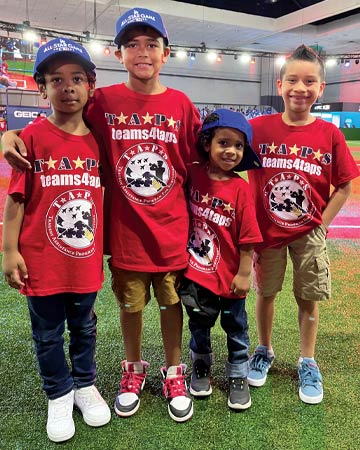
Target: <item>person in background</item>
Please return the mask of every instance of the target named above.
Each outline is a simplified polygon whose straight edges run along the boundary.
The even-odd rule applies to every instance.
[[[245,305],[246,296],[250,287],[250,278],[254,245],[262,241],[248,184],[237,172],[260,168],[261,164],[251,147],[252,129],[243,114],[227,109],[216,109],[205,118],[199,138],[199,150],[207,161],[201,164],[193,164],[189,171],[189,206],[191,218],[190,236],[188,244],[188,250],[190,255],[189,264],[179,291],[180,296],[189,316],[189,328],[191,333],[190,354],[193,365],[190,388],[191,394],[197,397],[210,395],[212,391],[210,376],[213,355],[211,341],[211,330],[220,314],[221,324],[227,336],[228,359],[226,363],[226,374],[229,385],[228,406],[234,410],[247,409],[252,405],[247,379],[249,354],[249,341],[247,315]]]
[[[76,433],[72,413],[74,404],[79,408],[86,423],[94,428],[110,422],[110,410],[95,386],[96,376],[95,352],[97,319],[94,310],[95,299],[103,281],[102,189],[99,172],[99,147],[82,118],[83,109],[94,89],[95,81],[95,66],[82,46],[68,39],[56,38],[39,48],[34,67],[34,76],[42,98],[47,98],[51,101],[53,112],[48,118],[29,125],[21,133],[32,169],[25,172],[12,172],[4,213],[2,269],[7,283],[27,296],[36,355],[44,390],[48,398],[47,434],[51,441],[60,442],[70,439]],[[69,355],[72,369],[68,367],[64,350],[64,338],[65,322],[70,332]]]
[[[282,113],[258,117],[250,121],[254,132],[253,146],[262,163],[262,170],[249,173],[249,183],[254,197],[257,217],[263,237],[263,243],[255,247],[254,264],[254,285],[257,291],[256,312],[259,343],[250,361],[249,384],[253,386],[263,386],[275,357],[271,339],[275,309],[275,298],[281,290],[285,274],[288,252],[293,263],[293,290],[298,309],[298,319],[300,335],[300,356],[297,367],[299,380],[299,396],[304,403],[319,404],[323,398],[322,376],[314,358],[319,321],[319,302],[330,299],[330,266],[326,245],[327,229],[349,196],[351,189],[351,180],[359,176],[359,171],[352,157],[343,135],[333,124],[312,116],[310,110],[315,101],[322,96],[325,86],[325,74],[323,61],[311,48],[301,45],[291,55],[282,66],[277,84],[279,94],[283,99],[286,110]]]

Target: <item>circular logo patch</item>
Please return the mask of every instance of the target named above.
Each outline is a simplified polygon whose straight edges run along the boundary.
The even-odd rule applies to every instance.
[[[314,214],[315,208],[311,200],[311,188],[307,180],[299,174],[286,172],[275,176],[269,180],[264,189],[264,206],[270,217],[273,222],[282,227],[290,227],[294,228],[299,227],[311,220]]]
[[[206,223],[196,219],[193,219],[191,232],[188,244],[188,250],[192,257],[190,259],[189,264],[198,270],[209,273],[216,271],[220,259],[219,242],[217,236],[211,228]]]
[[[141,204],[152,204],[156,203],[162,199],[168,194],[175,182],[175,170],[168,162],[168,158],[167,154],[163,148],[157,144],[145,143],[134,145],[123,154],[116,165],[117,180],[126,196],[132,201]]]
[[[94,239],[97,226],[97,218],[96,209],[93,200],[89,191],[79,189],[65,192],[56,198],[51,205],[46,216],[46,231],[48,238],[53,246],[59,251],[67,255],[78,258],[88,257],[94,253],[95,249]]]

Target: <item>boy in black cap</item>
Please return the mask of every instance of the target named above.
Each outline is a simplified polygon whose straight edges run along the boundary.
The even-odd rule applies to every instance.
[[[77,43],[64,38],[57,38],[39,48],[34,68],[34,77],[42,97],[50,100],[53,112],[48,118],[35,122],[24,129],[21,136],[25,143],[32,169],[21,173],[13,171],[4,212],[3,237],[3,272],[8,284],[27,296],[36,354],[44,390],[49,400],[48,407],[47,433],[50,440],[60,442],[70,439],[76,433],[72,413],[74,404],[80,409],[87,424],[96,427],[108,423],[110,419],[110,410],[94,385],[96,377],[95,353],[96,331],[96,316],[93,308],[97,292],[101,288],[103,279],[102,223],[102,191],[98,169],[99,151],[97,143],[82,119],[83,109],[94,89],[95,77],[95,67],[85,49]],[[69,353],[71,362],[71,371],[67,364],[63,346],[65,321],[70,333]]]
[[[199,138],[199,151],[205,153],[208,161],[202,165],[194,164],[189,171],[189,203],[191,214],[190,237],[188,247],[190,255],[189,264],[179,293],[189,315],[189,327],[191,332],[190,353],[193,364],[190,389],[191,394],[195,396],[207,396],[211,394],[210,371],[212,360],[212,350],[210,333],[220,313],[222,327],[227,334],[228,358],[226,365],[226,374],[229,381],[228,406],[232,409],[246,409],[250,407],[251,401],[248,383],[249,338],[245,299],[250,287],[250,277],[254,244],[262,241],[248,184],[235,172],[260,168],[261,164],[251,147],[252,128],[241,113],[219,108],[205,118]]]

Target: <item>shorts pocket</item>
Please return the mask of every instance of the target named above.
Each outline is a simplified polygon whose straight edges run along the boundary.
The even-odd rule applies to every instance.
[[[317,270],[318,280],[320,290],[324,290],[328,291],[329,289],[330,278],[329,261],[328,257],[325,253],[325,255],[319,256],[315,258],[315,262]]]

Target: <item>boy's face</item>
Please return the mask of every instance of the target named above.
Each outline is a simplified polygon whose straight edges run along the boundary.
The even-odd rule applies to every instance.
[[[281,80],[277,80],[278,93],[282,96],[285,104],[285,111],[300,114],[306,112],[310,112],[311,107],[315,102],[323,93],[325,86],[325,82],[321,79],[320,72],[320,67],[318,63],[300,60],[295,60],[289,62],[283,77]]]
[[[170,53],[170,48],[164,46],[164,40],[156,31],[149,27],[138,27],[130,30],[124,37],[124,42],[121,46],[121,49],[116,52],[116,55],[123,64],[128,72],[130,77],[142,80],[149,80],[157,78],[162,66],[167,60]]]
[[[55,112],[60,112],[70,114],[76,113],[82,110],[86,103],[90,95],[92,95],[94,88],[89,86],[88,78],[85,71],[82,66],[73,62],[66,62],[65,58],[49,63],[45,75],[45,85],[39,85],[41,96],[49,99]]]
[[[238,130],[231,128],[217,128],[210,144],[204,149],[209,152],[209,162],[211,170],[216,173],[227,173],[235,168],[241,161],[243,157],[245,145],[245,137],[243,133]]]

